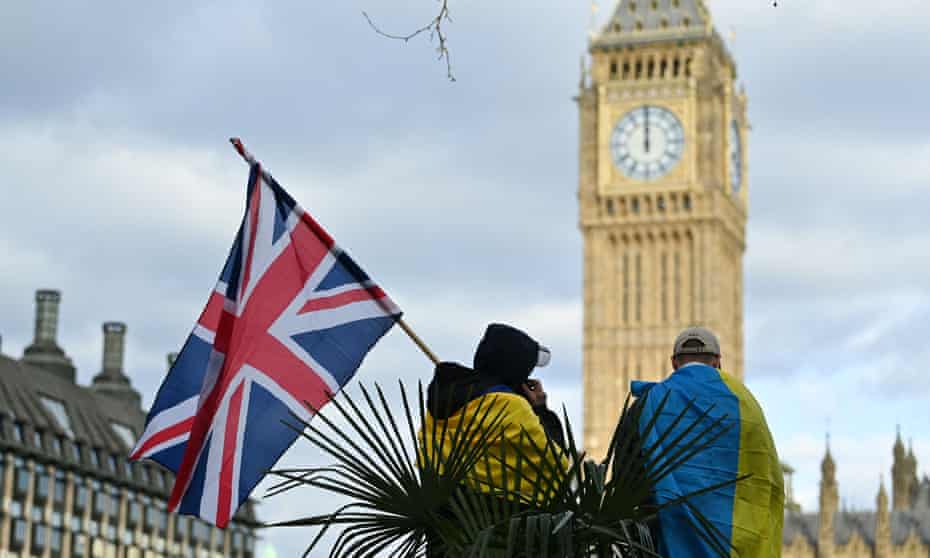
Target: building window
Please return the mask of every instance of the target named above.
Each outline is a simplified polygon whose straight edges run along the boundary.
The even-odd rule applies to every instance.
[[[125,425],[117,422],[111,422],[110,424],[113,431],[124,445],[127,451],[132,449],[135,445],[136,437],[132,429]]]
[[[36,482],[35,497],[38,501],[43,502],[47,500],[49,495],[49,491],[50,479],[47,473],[36,470]]]
[[[690,195],[686,194],[683,196],[682,203],[683,209],[687,211],[691,209],[691,200]]]
[[[111,454],[108,458],[108,463],[110,471],[114,473],[118,473],[117,462],[117,458],[115,455]]]
[[[54,498],[53,500],[56,506],[63,506],[65,500],[66,484],[65,480],[56,478],[55,482],[54,491]]]
[[[30,480],[30,472],[24,467],[16,469],[15,487],[15,491],[18,496],[24,496],[28,491]]]
[[[71,552],[73,558],[83,558],[87,555],[86,546],[86,535],[74,535],[72,538]]]
[[[43,520],[44,516],[44,507],[39,505],[34,505],[32,509],[32,513],[31,518],[33,522],[38,522]]]
[[[87,487],[83,485],[82,480],[77,476],[74,481],[74,500],[73,505],[75,513],[81,513],[87,508],[88,492]]]
[[[51,514],[51,525],[54,527],[63,527],[63,521],[62,512],[57,510],[53,510]]]
[[[128,523],[133,526],[137,525],[140,521],[141,517],[141,504],[137,501],[130,501],[129,506]]]
[[[15,499],[10,501],[10,515],[15,518],[23,518],[23,505],[21,501]]]
[[[73,533],[78,533],[82,531],[82,522],[81,517],[77,515],[73,515],[70,519],[70,528]]]
[[[57,399],[44,395],[40,395],[40,401],[47,412],[52,416],[59,427],[66,433],[68,437],[73,438],[74,436],[71,426],[70,419],[63,402]]]
[[[100,468],[101,464],[101,458],[99,449],[94,448],[90,451],[91,463],[94,469]]]
[[[81,461],[81,444],[79,443],[75,442],[70,445],[71,449],[71,456],[73,461],[80,463]]]
[[[113,542],[117,542],[117,531],[116,527],[112,524],[106,524],[106,538]]]
[[[663,322],[668,322],[668,254],[664,252],[661,255],[661,268],[660,272],[661,276],[661,313]]]
[[[44,525],[40,523],[34,523],[32,527],[32,552],[41,554],[44,550],[47,543],[48,532],[48,528]]]
[[[13,427],[13,432],[15,440],[21,444],[24,443],[25,436],[24,435],[24,429],[22,424],[18,422],[14,422]]]
[[[636,322],[640,322],[642,319],[642,277],[641,254],[636,254],[635,261],[635,268],[634,272],[635,278],[635,318]]]
[[[209,534],[206,524],[201,521],[197,520],[192,520],[194,521],[192,534],[195,541],[202,542],[207,542]]]
[[[33,433],[33,445],[37,448],[43,448],[42,441],[42,434],[40,430],[34,428]]]
[[[104,492],[97,492],[94,494],[93,513],[97,517],[104,515],[107,511],[109,506],[108,501],[108,495]]]
[[[88,530],[89,534],[93,537],[99,536],[100,532],[100,526],[99,522],[95,520],[91,520],[89,523]]]
[[[11,548],[15,550],[22,549],[25,544],[26,528],[26,521],[22,519],[18,519],[13,522],[13,526],[11,540]]]
[[[680,253],[676,251],[674,255],[674,272],[675,294],[675,319],[679,321],[681,320],[681,288]]]
[[[50,541],[51,552],[54,557],[60,554],[62,545],[62,533],[60,529],[51,529]]]

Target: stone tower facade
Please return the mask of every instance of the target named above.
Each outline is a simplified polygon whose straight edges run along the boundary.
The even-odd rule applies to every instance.
[[[818,533],[817,544],[817,558],[832,558],[834,554],[834,519],[839,505],[838,488],[836,477],[836,466],[828,446],[821,465],[822,476],[820,484]]]
[[[590,39],[589,64],[583,63],[578,102],[580,117],[579,188],[580,226],[584,242],[584,446],[592,457],[602,457],[633,379],[659,380],[667,376],[672,342],[680,329],[697,323],[712,328],[721,339],[724,369],[738,377],[743,377],[743,260],[748,199],[746,181],[746,96],[736,88],[736,66],[712,22],[703,0],[620,0],[609,22]]]

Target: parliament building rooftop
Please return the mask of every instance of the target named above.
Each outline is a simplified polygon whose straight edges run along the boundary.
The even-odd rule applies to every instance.
[[[35,337],[20,360],[0,352],[0,556],[57,558],[62,557],[212,557],[227,556],[250,558],[254,555],[257,521],[252,500],[242,506],[227,530],[220,530],[200,520],[167,512],[167,500],[173,485],[173,473],[153,462],[131,463],[126,459],[147,418],[140,397],[123,368],[126,325],[115,321],[103,324],[102,367],[90,386],[77,385],[75,367],[57,341],[60,292],[42,289],[36,293]]]

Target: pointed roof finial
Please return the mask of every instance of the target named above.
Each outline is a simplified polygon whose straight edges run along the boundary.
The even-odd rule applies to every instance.
[[[585,61],[585,56],[583,53],[580,58],[580,74],[579,87],[582,91],[586,88],[587,76],[587,71]]]

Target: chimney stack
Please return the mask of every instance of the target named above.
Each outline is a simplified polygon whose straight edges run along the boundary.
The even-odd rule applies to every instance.
[[[126,324],[118,322],[107,322],[103,324],[104,344],[102,366],[102,370],[111,372],[119,375],[123,375],[123,363],[125,342]]]
[[[33,343],[24,350],[22,362],[45,369],[71,382],[75,382],[76,372],[71,360],[57,344],[57,334],[61,293],[56,290],[43,289],[36,292],[36,316]]]
[[[132,388],[129,378],[124,374],[123,365],[125,344],[126,324],[119,322],[105,322],[102,327],[104,336],[104,342],[101,372],[93,378],[92,387],[95,391],[110,397],[129,402],[138,407],[141,403],[141,398],[138,392]]]

